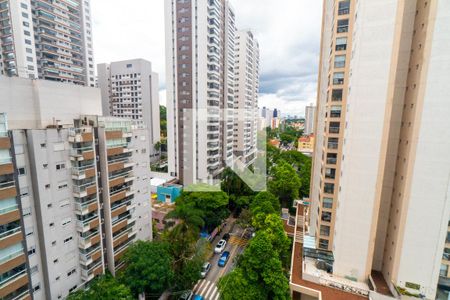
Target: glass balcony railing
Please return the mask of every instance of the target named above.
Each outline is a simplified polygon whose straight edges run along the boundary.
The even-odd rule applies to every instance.
[[[4,182],[0,182],[0,190],[3,189],[9,188],[15,186],[15,182],[13,181],[8,181]]]

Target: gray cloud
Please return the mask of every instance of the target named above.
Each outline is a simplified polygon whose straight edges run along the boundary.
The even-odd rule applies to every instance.
[[[322,1],[314,0],[231,0],[232,5],[235,9],[237,25],[241,29],[251,29],[259,40],[261,56],[261,85],[260,106],[279,107],[283,112],[291,114],[303,114],[305,104],[315,102],[318,65],[322,5]],[[94,25],[93,29],[95,58],[97,63],[140,57],[152,61],[154,71],[160,73],[160,87],[164,87],[165,76],[164,25],[164,0],[136,0],[128,1],[125,10],[122,1],[116,0],[96,0],[92,2]],[[164,93],[159,93],[164,102]]]

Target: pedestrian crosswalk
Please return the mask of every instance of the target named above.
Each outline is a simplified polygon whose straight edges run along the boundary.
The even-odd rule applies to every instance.
[[[246,239],[235,236],[231,236],[229,240],[229,244],[233,245],[244,246],[248,243],[248,240]]]
[[[195,285],[193,290],[194,294],[200,295],[204,297],[205,299],[206,300],[219,300],[220,296],[219,291],[215,283],[212,282],[207,280],[199,280],[199,282]]]

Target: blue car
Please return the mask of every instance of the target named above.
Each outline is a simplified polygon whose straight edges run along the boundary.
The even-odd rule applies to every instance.
[[[229,258],[230,254],[230,252],[228,251],[224,251],[226,252],[223,252],[218,262],[218,266],[220,267],[224,267],[226,264]]]
[[[200,295],[195,295],[193,299],[194,300],[204,300],[204,298]]]

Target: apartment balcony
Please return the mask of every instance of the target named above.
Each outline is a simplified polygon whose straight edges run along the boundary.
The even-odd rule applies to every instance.
[[[126,148],[128,145],[128,143],[121,143],[123,144],[114,145],[107,149],[107,155],[108,157],[121,154],[126,153],[132,152],[132,149]]]
[[[12,222],[20,220],[20,211],[19,211],[17,203],[14,204],[0,209],[0,225],[4,225]]]
[[[111,205],[116,202],[124,199],[131,196],[135,193],[135,191],[131,189],[131,186],[127,186],[127,187],[118,190],[113,192],[114,193],[110,193],[110,201]]]
[[[130,160],[131,156],[124,156],[126,157],[121,157],[108,160],[108,171],[109,173],[123,169],[134,166],[135,163],[131,162]]]
[[[95,277],[97,275],[99,275],[103,273],[103,267],[101,259],[99,262],[89,267],[89,269],[82,269],[81,272],[81,279],[84,281],[89,281]]]
[[[4,273],[9,271],[21,265],[26,263],[26,257],[23,249],[19,249],[5,256],[0,259],[0,270]]]
[[[134,174],[130,171],[127,171],[120,174],[113,176],[109,177],[109,186],[110,188],[121,185],[132,181],[136,178],[132,175]]]
[[[111,130],[105,132],[105,136],[106,140],[119,139],[130,137],[132,136],[132,134],[131,132],[127,132],[120,130]]]
[[[340,131],[340,127],[338,126],[330,126],[329,129],[328,133],[329,132],[331,134],[339,134]]]
[[[113,222],[112,230],[113,234],[117,232],[127,226],[134,223],[136,220],[136,218],[132,218],[131,215],[127,215]]]
[[[0,161],[0,176],[3,175],[14,174],[14,168],[12,163],[12,159],[9,157],[7,158],[1,158]]]
[[[95,154],[93,148],[94,147],[85,147],[83,148],[71,149],[70,154],[70,159],[76,161],[91,160],[95,158]]]
[[[73,195],[78,198],[82,198],[87,196],[92,195],[97,193],[97,186],[95,180],[94,182],[85,184],[80,186],[74,185],[73,188]]]
[[[10,198],[16,197],[16,189],[14,180],[9,180],[9,178],[8,177],[7,181],[0,182],[0,200]]]
[[[136,232],[133,226],[129,226],[129,227],[125,229],[115,236],[113,238],[113,246],[114,248],[124,243],[132,237]]]
[[[111,208],[111,217],[113,218],[123,214],[132,209],[135,208],[135,204],[132,204],[132,203],[131,199],[128,200],[123,202],[117,205],[113,205]]]
[[[95,170],[95,166],[94,164],[91,164],[80,167],[72,167],[72,179],[77,180],[81,180],[94,177],[96,174]]]
[[[3,249],[16,244],[22,241],[24,239],[23,238],[20,225],[17,227],[9,230],[0,234],[0,249]]]
[[[123,255],[124,254],[126,249],[133,243],[133,240],[130,240],[124,244],[117,249],[114,250],[114,259],[116,263],[117,265],[117,263]]]
[[[98,202],[96,196],[95,198],[88,201],[84,203],[75,202],[75,210],[77,214],[84,215],[98,210]]]
[[[76,224],[76,227],[79,232],[85,232],[93,229],[98,228],[99,224],[99,217],[96,215],[92,216],[94,217],[89,218],[86,220],[78,220]]]
[[[79,237],[79,248],[83,249],[87,249],[91,247],[91,246],[99,243],[100,241],[100,235],[98,231],[96,231],[85,237]]]
[[[101,247],[99,246],[86,253],[80,253],[80,263],[85,266],[86,266],[97,260],[102,257]]]
[[[328,141],[327,146],[328,149],[337,150],[339,145],[337,142],[329,142]]]
[[[4,279],[2,277],[2,281],[0,281],[0,298],[3,299],[7,296],[24,287],[28,285],[28,276],[27,271],[28,270],[24,269],[9,277]],[[16,296],[16,299],[22,299],[26,297],[26,294],[22,292],[22,293],[17,296],[23,297],[21,298],[17,298]]]
[[[69,129],[69,142],[73,143],[92,142],[93,142],[93,135],[92,128],[88,127],[83,127],[85,128],[73,128]]]

